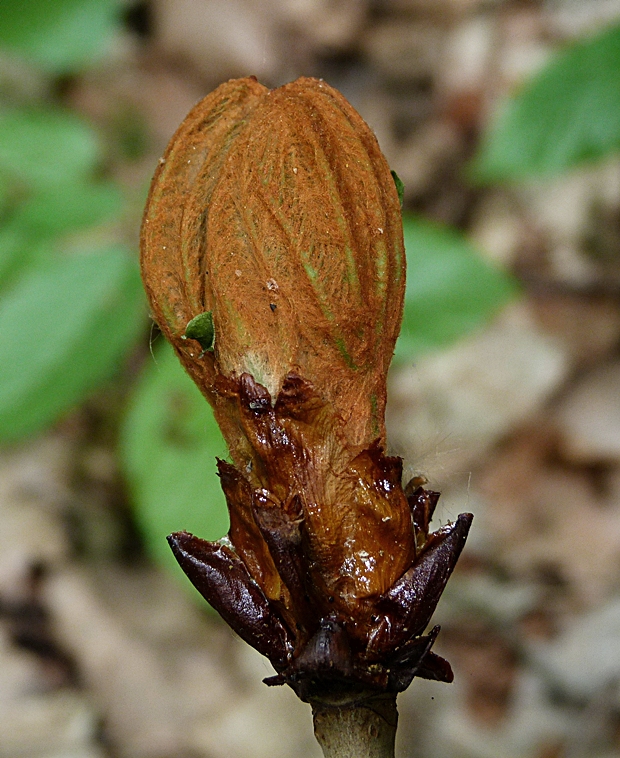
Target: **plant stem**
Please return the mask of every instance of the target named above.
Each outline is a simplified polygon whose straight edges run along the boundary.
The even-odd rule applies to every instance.
[[[342,702],[313,701],[312,705],[315,735],[323,751],[325,758],[394,758],[394,747],[398,715],[395,695],[383,695],[362,700]]]

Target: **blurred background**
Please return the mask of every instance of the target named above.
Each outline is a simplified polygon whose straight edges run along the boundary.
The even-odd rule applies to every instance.
[[[269,664],[237,638],[200,601],[168,556],[165,534],[182,528],[214,540],[228,529],[213,458],[227,454],[208,407],[173,359],[149,316],[137,269],[138,226],[151,175],[169,138],[192,105],[227,78],[253,75],[274,87],[302,75],[322,77],[345,95],[373,128],[390,164],[404,183],[404,226],[409,268],[404,325],[391,374],[388,422],[391,450],[404,458],[407,475],[424,475],[443,494],[435,521],[438,526],[466,510],[476,514],[468,545],[435,616],[443,626],[436,649],[453,663],[453,685],[416,681],[400,698],[399,758],[609,758],[620,755],[620,9],[618,0],[2,0],[0,21],[0,758],[319,758],[308,709],[288,689],[264,687]]]

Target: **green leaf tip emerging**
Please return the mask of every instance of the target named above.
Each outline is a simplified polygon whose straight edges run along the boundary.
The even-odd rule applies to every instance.
[[[405,190],[404,184],[398,175],[393,169],[390,172],[394,181],[396,188],[400,204],[401,210],[404,202],[404,188]]]
[[[212,312],[208,311],[195,316],[187,325],[185,330],[184,339],[193,339],[199,342],[204,352],[213,350],[215,338]]]

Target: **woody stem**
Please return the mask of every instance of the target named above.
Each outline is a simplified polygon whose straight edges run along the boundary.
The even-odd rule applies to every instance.
[[[395,695],[385,695],[362,700],[339,703],[313,700],[312,705],[315,735],[322,749],[325,758],[394,758],[394,747],[398,715]]]

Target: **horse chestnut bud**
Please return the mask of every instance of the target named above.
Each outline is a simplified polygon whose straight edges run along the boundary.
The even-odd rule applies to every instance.
[[[449,665],[429,650],[437,632],[422,636],[465,541],[471,518],[469,513],[438,533],[429,534],[429,521],[438,495],[416,487],[406,493],[401,484],[402,461],[384,454],[386,378],[401,320],[406,279],[399,196],[392,174],[372,132],[345,98],[321,80],[303,78],[271,91],[250,78],[226,82],[194,107],[173,137],[153,179],[142,227],[142,274],[155,319],[211,405],[229,447],[232,463],[217,463],[232,522],[227,540],[212,544],[182,532],[168,538],[178,560],[194,584],[241,636],[270,658],[278,674],[269,683],[289,683],[305,699],[334,686],[396,692],[405,688],[415,675],[449,680]]]

